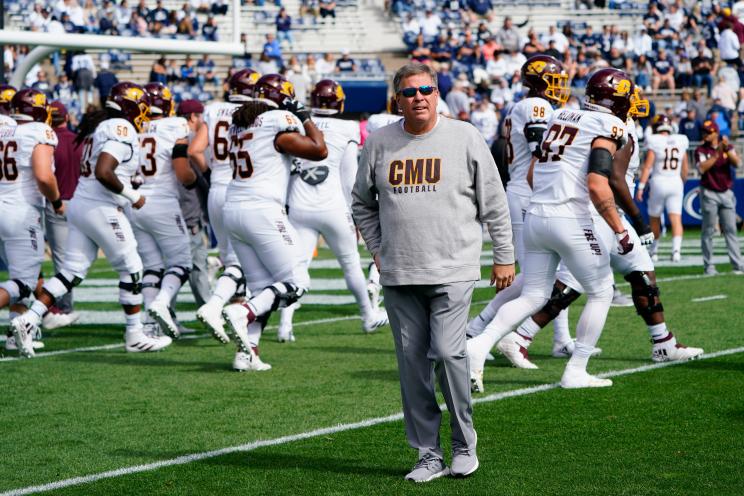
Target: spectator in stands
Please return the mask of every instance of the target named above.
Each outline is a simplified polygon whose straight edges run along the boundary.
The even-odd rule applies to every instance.
[[[335,23],[336,15],[335,8],[336,10],[336,2],[332,0],[319,0],[319,10],[321,18],[324,19],[327,17],[331,17],[333,19],[333,23]]]
[[[737,17],[732,14],[730,8],[724,8],[721,13],[721,19],[718,25],[721,32],[724,30],[726,25],[728,24],[736,35],[738,40],[740,44],[744,42],[744,25],[739,21]]]
[[[676,3],[672,3],[664,13],[664,20],[668,22],[672,29],[676,31],[680,31],[686,22],[686,17],[683,11]]]
[[[493,38],[493,36],[488,26],[485,22],[481,21],[479,24],[475,34],[477,42],[480,44],[485,44],[489,40]]]
[[[336,73],[345,73],[356,72],[357,68],[356,62],[350,57],[350,53],[348,49],[344,49],[342,52],[342,57],[336,61],[335,70]]]
[[[588,53],[598,53],[601,49],[601,37],[593,32],[593,28],[591,24],[588,24],[585,30],[585,33],[579,37],[580,43],[584,46],[584,50]]]
[[[707,89],[707,94],[710,98],[713,82],[713,78],[712,76],[716,71],[717,66],[709,50],[704,45],[704,41],[701,39],[702,47],[699,43],[697,56],[692,60],[693,76],[693,85],[696,87],[702,87],[704,84]]]
[[[679,128],[680,133],[685,135],[690,142],[699,142],[702,138],[702,121],[698,118],[696,110],[694,105],[688,103],[685,115],[680,121]]]
[[[155,8],[148,13],[148,20],[150,24],[150,30],[156,33],[160,31],[163,26],[167,25],[170,16],[170,12],[163,6],[163,0],[157,0]],[[140,2],[141,6],[144,2]]]
[[[224,0],[212,0],[210,10],[212,15],[226,15],[228,11],[228,3]]]
[[[42,4],[37,2],[34,5],[32,12],[26,17],[26,21],[27,25],[31,31],[39,32],[44,31],[45,26],[47,22],[48,14]]]
[[[186,34],[193,38],[198,31],[198,22],[189,5],[185,4],[182,10],[177,13],[175,11],[171,12],[171,16],[175,16],[177,20],[177,34]]]
[[[479,58],[480,53],[479,46],[473,36],[471,30],[465,31],[463,39],[458,48],[455,58],[456,68],[467,72],[472,73],[473,66]]]
[[[404,43],[408,46],[414,46],[416,42],[417,37],[421,34],[421,27],[417,19],[410,13],[408,13],[402,25],[403,33],[403,39]]]
[[[122,27],[126,26],[130,23],[133,11],[132,10],[128,3],[128,0],[121,0],[120,4],[116,7],[115,12],[115,19],[117,26]]]
[[[197,79],[199,86],[204,86],[205,83],[219,85],[219,82],[215,72],[215,65],[214,61],[210,59],[208,54],[203,54],[202,58],[199,61],[196,66]]]
[[[160,82],[164,84],[168,83],[167,77],[166,58],[162,56],[153,63],[153,64],[148,78],[150,82]]]
[[[543,53],[546,47],[540,43],[534,30],[530,29],[527,36],[529,38],[522,48],[522,52],[528,57],[542,53]]]
[[[653,94],[655,95],[663,83],[673,92],[675,89],[675,81],[674,76],[675,72],[671,62],[668,58],[666,50],[661,47],[658,52],[658,56],[653,65],[653,78],[652,82]]]
[[[721,77],[712,90],[711,96],[724,110],[723,111],[729,121],[737,107],[738,91],[733,89],[731,85],[727,84]]]
[[[79,51],[72,58],[71,65],[71,69],[73,76],[74,85],[77,92],[82,113],[84,113],[87,106],[93,103],[93,82],[97,74],[95,64],[91,56],[85,52]]]
[[[267,33],[265,36],[266,41],[263,46],[262,52],[269,58],[274,60],[278,66],[282,66],[282,52],[281,47],[274,34],[272,33]]]
[[[411,62],[428,63],[431,59],[431,50],[428,45],[424,43],[424,39],[423,34],[419,34],[416,38],[414,47],[410,51]]]
[[[284,7],[281,7],[277,15],[275,21],[278,42],[286,41],[292,49],[294,43],[294,39],[292,35],[292,20]]]
[[[184,64],[181,65],[180,70],[180,79],[184,81],[193,86],[196,85],[198,81],[197,76],[196,67],[193,60],[190,55],[187,55]]]
[[[103,10],[101,16],[99,23],[99,30],[100,34],[115,36],[119,34],[114,16],[114,12],[110,10]]]
[[[490,101],[500,110],[504,108],[514,100],[514,95],[506,79],[500,78],[492,88],[490,97]]]
[[[729,122],[726,118],[724,112],[722,112],[722,108],[717,100],[715,102],[708,114],[708,120],[712,121],[718,126],[721,136],[730,137],[731,131]]]
[[[502,27],[496,34],[496,41],[503,47],[505,51],[511,52],[520,50],[520,35],[517,29],[513,26],[511,18],[507,16],[504,20]]]
[[[447,37],[445,34],[440,34],[437,39],[432,46],[430,51],[430,55],[433,60],[440,63],[445,62],[449,62],[452,58],[453,53]]]
[[[66,105],[70,105],[75,97],[74,88],[66,73],[62,72],[58,76],[58,82],[54,85],[53,96],[54,99],[61,102]]]
[[[469,85],[469,83],[465,80],[458,79],[454,84],[453,88],[448,94],[445,100],[452,116],[455,118],[462,120],[468,120],[470,115],[470,102],[466,90]]]
[[[495,53],[501,49],[493,36],[490,36],[481,44],[480,49],[481,59],[483,63],[487,65],[490,61],[494,59]]]
[[[100,102],[100,107],[104,108],[106,100],[110,93],[113,86],[119,82],[117,76],[109,70],[109,63],[103,60],[100,64],[100,69],[94,80],[94,85],[98,90]]]
[[[51,100],[53,92],[53,89],[49,82],[47,74],[45,70],[39,70],[37,73],[36,80],[31,86],[32,88],[42,92],[47,96],[47,99]]]
[[[548,47],[543,53],[556,59],[563,62],[564,56],[565,55],[556,48],[556,40],[550,39],[548,42]]]
[[[437,87],[439,91],[441,98],[445,99],[451,90],[454,84],[454,76],[451,72],[449,63],[445,62],[441,63],[438,71],[437,72]]]
[[[137,6],[134,11],[141,17],[145,19],[149,20],[150,14],[150,10],[147,6],[146,4],[146,0],[140,0]]]
[[[740,43],[738,38],[732,29],[731,24],[725,21],[721,26],[721,30],[720,37],[718,41],[719,54],[721,59],[728,64],[738,68],[741,64],[740,53]]]
[[[430,9],[426,9],[424,18],[421,21],[421,30],[427,43],[430,43],[437,39],[442,21],[438,14],[436,14]]]
[[[702,30],[702,36],[706,41],[706,45],[709,49],[713,49],[718,46],[719,30],[716,21],[716,14],[712,11],[707,14],[705,23]]]
[[[217,33],[218,25],[217,27],[217,22],[213,16],[209,16],[206,21],[202,27],[202,35],[206,41],[219,41],[219,36]]]
[[[321,78],[329,74],[333,74],[336,70],[336,61],[333,57],[333,55],[330,51],[323,54],[323,58],[319,60],[316,65],[317,71]]]
[[[493,9],[493,5],[491,0],[467,0],[467,6],[470,11],[476,15],[482,17],[490,17],[491,10]]]
[[[636,56],[644,55],[648,56],[653,50],[653,39],[648,33],[646,28],[641,28],[637,34],[633,36],[632,41],[633,49]]]
[[[67,33],[78,33],[78,28],[72,22],[68,13],[64,12],[62,15],[60,22],[61,22],[64,28]]]
[[[470,116],[471,123],[475,126],[484,138],[489,146],[490,147],[493,143],[496,137],[499,121],[497,116],[495,107],[490,103],[488,99],[484,98],[479,103]]]
[[[285,77],[294,85],[295,93],[297,100],[303,103],[307,102],[308,91],[312,85],[312,81],[309,75],[304,72],[296,56],[292,56],[288,62]]]
[[[129,25],[128,26],[129,30],[132,31],[135,36],[144,36],[148,35],[148,25],[144,17],[140,16],[136,10],[132,12],[132,13]]]
[[[643,23],[647,31],[651,37],[654,37],[661,28],[662,26],[662,16],[658,9],[656,2],[649,2],[649,9],[643,19]]]
[[[680,88],[687,88],[691,86],[692,82],[692,74],[693,72],[691,63],[688,56],[682,51],[680,46],[677,50],[677,59],[675,71],[675,78],[676,86]]]
[[[688,88],[683,88],[681,95],[681,99],[675,105],[674,110],[674,114],[681,119],[686,116],[687,108],[690,106],[692,94],[691,90]]]
[[[256,68],[257,71],[262,74],[270,74],[279,72],[280,68],[275,59],[269,57],[266,52],[262,52],[259,58]]]
[[[628,31],[622,31],[619,36],[614,39],[612,43],[611,48],[616,48],[622,53],[624,53],[629,59],[634,51],[634,44],[633,40],[629,36]]]
[[[569,43],[567,38],[562,33],[557,30],[555,25],[551,24],[549,27],[549,31],[541,36],[540,42],[546,47],[552,39],[555,43],[554,49],[563,54],[568,47]]]

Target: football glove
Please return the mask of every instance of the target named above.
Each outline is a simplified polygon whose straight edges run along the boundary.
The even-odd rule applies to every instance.
[[[631,239],[627,230],[625,230],[619,233],[615,233],[615,235],[617,242],[618,253],[621,255],[624,255],[628,253],[633,249],[634,245]]]
[[[303,124],[311,118],[310,110],[302,103],[297,100],[287,98],[283,101],[282,105],[282,109],[290,112],[296,116]]]
[[[654,240],[654,236],[649,226],[645,222],[642,216],[639,214],[636,216],[631,218],[631,223],[633,227],[638,235],[642,246],[647,246],[652,244]]]

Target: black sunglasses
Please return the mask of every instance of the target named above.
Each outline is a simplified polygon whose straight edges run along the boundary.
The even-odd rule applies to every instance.
[[[426,86],[402,88],[399,93],[408,98],[414,97],[418,91],[425,96],[432,94],[435,89],[435,87],[431,85],[424,85]]]

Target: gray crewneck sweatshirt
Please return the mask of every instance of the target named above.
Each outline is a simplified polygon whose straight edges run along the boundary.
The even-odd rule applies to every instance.
[[[476,129],[468,123],[441,117],[434,129],[423,135],[413,135],[403,130],[403,121],[391,124],[371,134],[364,145],[353,191],[352,213],[370,252],[381,257],[381,284],[386,285],[428,285],[480,280],[480,256],[482,248],[482,223],[486,224],[493,243],[494,264],[514,264],[511,226],[505,192],[488,146]]]

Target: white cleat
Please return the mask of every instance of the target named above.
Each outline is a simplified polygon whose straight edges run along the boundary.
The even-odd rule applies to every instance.
[[[366,333],[372,333],[381,327],[387,325],[389,321],[387,313],[384,309],[379,309],[373,311],[369,316],[363,319],[363,331]]]
[[[496,348],[511,362],[514,367],[525,369],[538,369],[538,366],[529,360],[528,351],[528,347],[532,343],[515,332],[511,332],[499,341]]]
[[[160,328],[164,334],[174,339],[180,338],[180,334],[178,326],[171,316],[170,309],[166,304],[157,301],[153,301],[147,311],[150,316],[159,324]]]
[[[128,329],[125,333],[125,351],[134,353],[139,352],[154,352],[159,351],[167,347],[172,343],[172,339],[167,336],[150,336],[145,333],[143,327]]]
[[[690,347],[685,346],[677,342],[675,337],[670,332],[670,338],[660,343],[654,343],[652,350],[652,361],[657,362],[682,361],[694,359],[705,353],[702,348]]]
[[[244,304],[230,304],[223,309],[222,314],[225,320],[228,329],[235,338],[240,350],[245,353],[250,354],[254,346],[250,341],[247,332],[247,327],[250,322],[256,318],[250,319],[248,315],[252,313]]]
[[[678,251],[676,251],[672,253],[671,257],[671,261],[675,263],[680,262],[681,260],[681,253]]]
[[[486,357],[490,351],[490,338],[482,334],[480,336],[467,340],[467,353],[470,370],[471,384],[471,391],[480,393],[484,392],[483,379],[483,370],[485,365]]]
[[[484,393],[483,370],[480,370],[475,372],[470,372],[471,393]]]
[[[277,331],[277,341],[281,343],[290,342],[295,342],[295,337],[293,333],[293,327],[290,325],[280,325]]]
[[[12,336],[7,336],[4,347],[8,351],[17,351],[18,349],[15,339],[15,337],[11,335]],[[43,349],[45,345],[42,341],[37,340],[33,340],[33,349],[36,350]]]
[[[72,312],[68,314],[48,312],[42,319],[42,328],[49,330],[66,327],[71,325],[78,321],[80,317],[80,314],[76,312]]]
[[[571,367],[567,367],[561,379],[560,384],[562,388],[567,389],[594,388],[609,387],[613,385],[612,380],[600,378],[589,374],[586,371]]]
[[[553,343],[552,356],[558,358],[570,358],[575,350],[575,339],[572,339],[566,343]],[[602,349],[598,347],[595,347],[590,356],[591,357],[599,356],[602,352]]]
[[[486,361],[493,361],[495,360],[495,356],[489,352],[486,356]]]
[[[222,308],[215,305],[204,304],[197,310],[196,317],[210,332],[217,340],[224,344],[230,343],[230,339],[228,335],[224,330],[225,322],[222,316]]]
[[[30,358],[35,356],[33,344],[33,337],[36,333],[37,327],[27,315],[30,311],[13,319],[10,324],[11,329],[16,346],[20,355],[24,357]]]
[[[235,356],[233,363],[233,369],[240,372],[251,371],[265,371],[270,370],[272,366],[262,361],[259,356],[256,348],[251,348],[250,353],[246,353],[242,351],[238,351]]]

